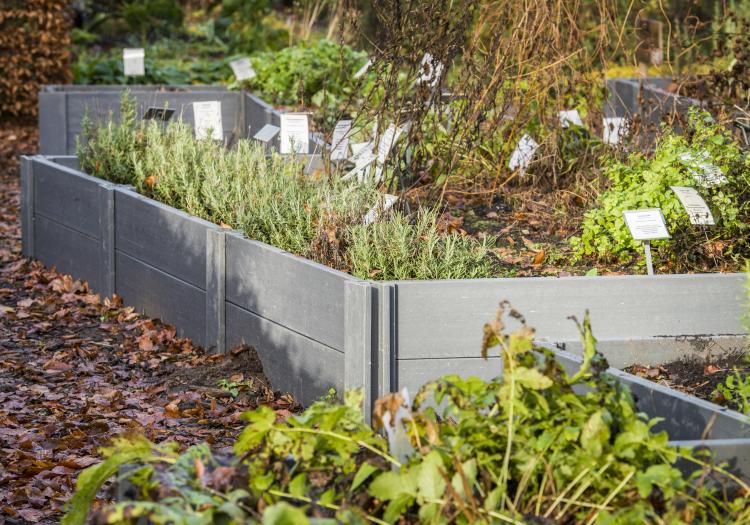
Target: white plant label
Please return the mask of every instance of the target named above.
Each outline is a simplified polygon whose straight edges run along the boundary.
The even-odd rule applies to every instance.
[[[268,143],[280,132],[280,128],[271,124],[265,124],[253,137],[254,139],[264,143]]]
[[[358,79],[365,75],[373,63],[371,59],[370,59],[354,74],[354,79]]]
[[[379,214],[386,211],[392,207],[398,199],[398,196],[393,195],[389,194],[383,194],[381,202],[368,211],[363,220],[363,225],[368,225],[374,222],[378,218]]]
[[[352,127],[352,120],[342,120],[337,122],[332,134],[331,155],[331,160],[344,160],[348,157],[349,141],[349,137]]]
[[[194,125],[195,135],[197,139],[204,139],[209,138],[215,140],[223,140],[223,131],[221,111],[221,101],[206,101],[204,102],[193,102],[194,120]]]
[[[388,156],[394,145],[399,139],[403,131],[402,128],[398,127],[394,124],[390,124],[381,137],[378,146],[378,151],[377,158],[380,165],[384,164]]]
[[[145,76],[145,50],[142,48],[125,48],[123,51],[123,70],[125,76]]]
[[[690,187],[671,186],[672,191],[675,193],[688,214],[691,224],[698,225],[716,225],[709,207],[699,193],[694,188]]]
[[[516,148],[511,155],[509,163],[509,167],[512,171],[519,170],[523,176],[535,153],[539,146],[533,138],[528,135],[524,135],[520,140]]]
[[[583,127],[583,123],[579,113],[577,109],[569,110],[560,111],[558,115],[560,123],[564,129],[572,125]]]
[[[240,81],[252,79],[257,75],[253,68],[251,62],[249,58],[242,58],[230,62],[230,66],[232,69],[237,80]]]
[[[696,182],[705,187],[708,187],[725,184],[728,180],[719,167],[713,164],[708,161],[709,155],[705,151],[699,155],[695,155],[691,153],[681,154],[680,159],[686,163],[689,171],[696,181]]]
[[[436,86],[442,73],[444,67],[442,63],[438,61],[429,53],[425,53],[421,62],[420,73],[417,79],[418,83],[424,83],[432,87]]]
[[[605,117],[603,120],[603,142],[607,144],[616,145],[620,143],[627,133],[627,123],[625,117]]]
[[[624,219],[633,239],[644,241],[648,241],[658,239],[666,239],[670,237],[662,211],[658,208],[650,208],[652,209],[629,210],[623,212]]]
[[[350,161],[356,164],[352,170],[342,177],[342,180],[347,180],[357,176],[360,181],[367,167],[377,160],[377,155],[372,152],[372,142],[366,142],[362,143],[355,143],[351,145],[353,153]]]
[[[308,115],[305,113],[285,113],[281,115],[280,140],[281,141],[280,150],[281,154],[285,154],[298,153],[307,154],[309,147],[309,128]]]

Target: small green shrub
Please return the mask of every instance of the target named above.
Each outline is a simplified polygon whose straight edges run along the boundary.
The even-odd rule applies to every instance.
[[[252,57],[253,67],[257,74],[256,78],[246,81],[247,86],[256,91],[271,103],[290,106],[315,107],[323,111],[322,119],[331,125],[341,107],[352,94],[352,89],[358,82],[353,76],[366,60],[366,54],[355,50],[346,45],[341,45],[325,40],[321,40],[316,43],[307,42],[275,52],[260,53]]]
[[[581,236],[572,238],[571,242],[578,258],[590,256],[605,260],[628,261],[642,252],[641,242],[633,240],[625,224],[622,211],[644,208],[662,208],[672,239],[652,242],[660,260],[668,260],[679,269],[695,269],[722,259],[736,263],[750,254],[750,160],[744,155],[727,130],[711,121],[707,113],[694,110],[690,112],[688,137],[667,132],[659,141],[652,158],[635,152],[624,162],[612,161],[604,168],[612,186],[600,196],[597,208],[587,212],[583,223]],[[691,226],[687,213],[669,186],[691,186],[697,188],[708,204],[716,221],[716,227]],[[718,166],[728,182],[714,185],[700,185],[696,179],[696,161],[692,158]]]
[[[480,242],[456,233],[444,234],[437,230],[437,213],[424,211],[419,213],[414,223],[398,212],[389,220],[367,226],[359,225],[351,227],[351,245],[348,251],[351,269],[355,275],[382,280],[413,279],[445,279],[493,277],[497,271],[492,262],[489,249],[494,245],[495,238],[489,237]]]
[[[138,122],[133,100],[125,94],[121,108],[121,122],[96,125],[86,120],[78,152],[82,171],[116,183],[133,185],[141,193],[198,217],[242,231],[249,237],[352,273],[357,277],[384,279],[391,276],[406,279],[447,278],[491,276],[487,243],[438,232],[436,212],[424,211],[417,214],[415,223],[401,215],[381,214],[378,220],[367,226],[362,225],[364,215],[380,201],[380,194],[372,184],[341,181],[338,176],[304,175],[302,160],[275,154],[267,158],[261,145],[242,139],[230,150],[210,140],[195,140],[191,129],[178,121],[164,127],[157,122]]]
[[[100,509],[98,520],[118,525],[143,516],[155,523],[262,523],[266,524],[353,523],[447,524],[538,523],[621,525],[651,523],[744,523],[750,516],[750,503],[741,495],[734,498],[717,486],[704,481],[711,468],[687,478],[673,464],[678,457],[703,464],[689,452],[669,446],[666,432],[653,432],[655,422],[638,413],[628,389],[605,372],[607,364],[597,352],[587,317],[581,327],[584,365],[570,377],[551,351],[532,346],[533,331],[526,327],[508,336],[503,333],[503,309],[495,320],[484,327],[483,355],[496,349],[502,360],[502,378],[488,381],[451,375],[425,386],[417,396],[413,411],[400,394],[391,394],[376,403],[374,420],[388,426],[396,437],[386,440],[365,422],[361,411],[362,391],[348,391],[342,404],[334,400],[320,400],[303,413],[278,422],[275,411],[265,406],[243,415],[248,424],[236,441],[233,456],[214,455],[206,445],[194,446],[181,455],[167,445],[143,446],[143,438],[104,450],[105,461],[83,471],[63,525],[82,525],[94,494],[120,463],[135,466],[119,478],[135,486],[130,499]]]

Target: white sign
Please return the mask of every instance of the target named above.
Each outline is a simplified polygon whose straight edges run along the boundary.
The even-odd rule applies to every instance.
[[[354,79],[358,79],[362,77],[369,69],[373,63],[371,59],[370,59],[354,74]]]
[[[708,187],[724,184],[729,181],[719,167],[709,162],[709,156],[707,152],[703,152],[699,155],[695,155],[691,153],[684,153],[679,157],[687,166],[688,170],[697,182],[703,186]]]
[[[348,157],[349,141],[349,137],[352,127],[352,120],[342,120],[337,122],[332,134],[331,155],[331,160],[344,160]]]
[[[253,137],[253,139],[266,143],[270,142],[279,132],[280,128],[271,124],[265,124]]]
[[[399,197],[394,195],[388,194],[383,194],[381,202],[368,211],[363,220],[363,225],[368,225],[374,222],[378,217],[380,213],[386,211],[392,207],[398,199]]]
[[[516,148],[512,154],[509,163],[509,169],[514,171],[518,169],[522,175],[524,174],[535,153],[539,146],[530,136],[525,134],[520,140]]]
[[[281,116],[280,139],[280,150],[281,154],[285,154],[298,153],[307,154],[309,147],[309,130],[308,115],[305,113],[283,113]]]
[[[123,51],[123,70],[125,76],[145,76],[145,50],[142,48],[125,48]]]
[[[435,59],[430,53],[425,53],[421,62],[420,69],[420,73],[417,80],[420,83],[425,83],[432,87],[437,85],[443,70],[443,64]]]
[[[221,111],[221,101],[206,101],[204,102],[193,102],[194,120],[194,125],[195,135],[197,139],[201,139],[210,138],[214,140],[223,140],[223,131]]]
[[[624,211],[623,213],[626,224],[634,240],[648,241],[658,239],[665,239],[670,238],[662,211],[658,208],[633,210]]]
[[[361,182],[366,168],[373,163],[377,159],[377,155],[372,152],[372,142],[366,142],[362,143],[355,143],[351,144],[353,154],[350,161],[356,164],[352,170],[342,177],[342,180],[348,180],[356,175]]]
[[[253,68],[251,62],[249,58],[242,58],[230,62],[230,66],[232,69],[237,80],[240,81],[252,79],[257,75]]]
[[[695,189],[690,187],[671,186],[672,191],[675,193],[688,214],[691,224],[698,225],[716,225],[711,212],[705,201]]]
[[[627,133],[627,120],[623,117],[605,117],[603,120],[603,142],[607,144],[616,145],[620,143]]]
[[[563,128],[568,128],[571,124],[573,125],[583,127],[583,123],[579,113],[577,109],[571,110],[559,111],[559,121]]]
[[[390,124],[381,137],[378,146],[378,151],[377,158],[379,164],[384,164],[393,146],[399,139],[403,131],[402,128],[395,126],[395,124]]]

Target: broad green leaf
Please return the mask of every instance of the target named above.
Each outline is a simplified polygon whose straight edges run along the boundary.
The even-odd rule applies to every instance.
[[[350,492],[353,492],[365,481],[375,472],[379,470],[378,468],[374,466],[369,463],[363,463],[358,470],[354,477],[351,485],[349,489]]]
[[[306,525],[310,523],[304,512],[300,509],[292,506],[285,502],[281,502],[266,508],[263,514],[262,525]]]

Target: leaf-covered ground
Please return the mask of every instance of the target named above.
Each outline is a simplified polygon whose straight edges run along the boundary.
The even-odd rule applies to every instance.
[[[242,425],[237,418],[240,413],[263,403],[274,407],[281,419],[296,407],[291,397],[270,391],[255,354],[249,349],[237,348],[228,357],[212,356],[177,336],[172,327],[141,316],[115,298],[101,298],[88,289],[87,285],[21,257],[19,211],[20,193],[17,154],[34,152],[36,137],[34,126],[5,125],[0,131],[0,524],[57,523],[80,470],[97,461],[97,447],[107,444],[113,436],[141,432],[154,441],[174,440],[187,446],[205,441],[220,449],[231,444]]]

